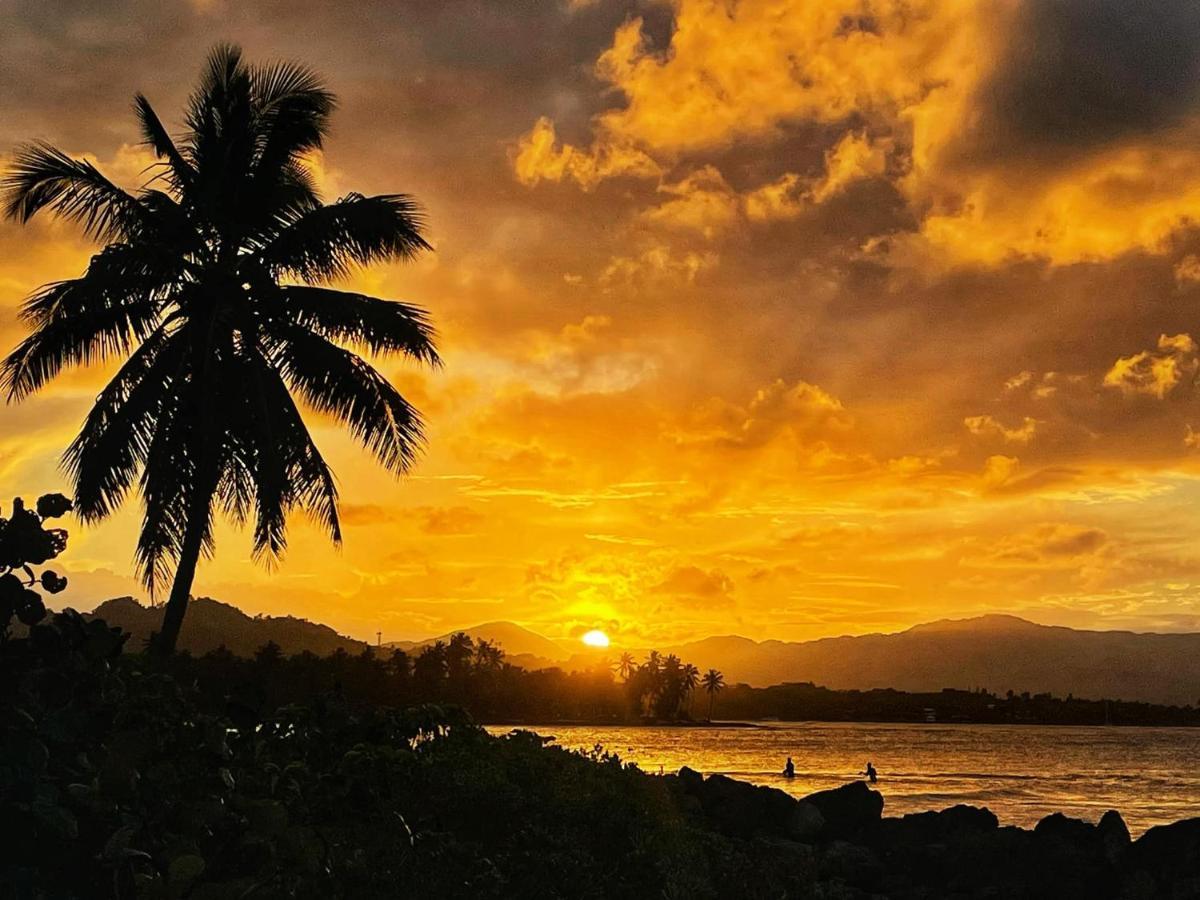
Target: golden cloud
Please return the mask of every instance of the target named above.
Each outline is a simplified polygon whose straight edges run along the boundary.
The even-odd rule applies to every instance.
[[[1007,442],[1022,444],[1028,444],[1036,434],[1038,422],[1034,419],[1025,416],[1020,425],[1010,427],[1006,426],[993,416],[989,415],[979,415],[965,418],[964,425],[971,434],[982,437],[998,437]]]
[[[1105,375],[1103,381],[1104,386],[1115,388],[1126,394],[1147,394],[1162,399],[1178,385],[1184,377],[1195,375],[1200,365],[1200,361],[1197,357],[1197,345],[1188,334],[1171,335],[1160,335],[1156,350],[1142,351],[1131,356],[1119,358]]]

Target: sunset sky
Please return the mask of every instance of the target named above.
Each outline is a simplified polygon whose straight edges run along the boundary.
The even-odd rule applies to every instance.
[[[1007,611],[1049,624],[1145,630],[1200,630],[1200,8],[1189,0],[1012,2],[921,0],[540,0],[356,2],[0,0],[0,164],[20,142],[37,137],[94,160],[121,183],[136,187],[148,162],[130,105],[139,90],[175,125],[209,48],[220,39],[242,44],[251,59],[297,58],[320,70],[342,101],[324,154],[312,161],[326,195],[410,191],[426,205],[435,252],[414,265],[373,268],[352,280],[362,290],[426,305],[440,330],[445,368],[436,373],[389,361],[387,371],[429,418],[429,450],[409,478],[393,481],[330,422],[312,418],[318,441],[340,476],[346,537],[340,552],[301,518],[293,523],[287,557],[273,572],[249,561],[249,535],[222,530],[215,560],[201,567],[195,590],[257,612],[306,616],[362,638],[404,639],[503,618],[563,639],[600,627],[629,647],[728,633],[791,639],[902,628],[935,618]],[[5,497],[67,488],[56,464],[106,372],[71,371],[36,399],[0,412],[0,483]],[[45,219],[0,226],[0,343],[6,353],[24,332],[14,313],[36,285],[79,274],[94,250],[72,226]],[[140,511],[132,501],[116,518],[89,529],[72,522],[65,602],[83,607],[139,590],[131,560]]]

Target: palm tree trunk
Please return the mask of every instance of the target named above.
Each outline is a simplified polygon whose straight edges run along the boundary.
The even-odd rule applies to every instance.
[[[189,601],[191,589],[202,548],[207,516],[207,505],[211,498],[204,496],[203,507],[199,501],[194,505],[188,520],[187,528],[170,594],[166,605],[160,632],[155,637],[151,650],[158,656],[166,657],[174,653]]]
[[[715,697],[715,692],[710,691],[709,694],[710,701],[708,715],[708,721],[711,722],[712,718],[713,705]]]

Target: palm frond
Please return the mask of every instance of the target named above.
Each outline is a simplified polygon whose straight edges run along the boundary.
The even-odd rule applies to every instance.
[[[308,281],[320,281],[348,276],[356,266],[397,259],[408,260],[431,247],[422,235],[424,224],[422,209],[412,198],[402,194],[368,197],[358,194],[351,194],[335,202],[298,213],[264,246],[256,258],[272,272],[291,274]]]
[[[0,365],[0,387],[11,400],[19,400],[40,389],[64,367],[103,361],[113,356],[126,354],[161,323],[165,300],[176,287],[174,267],[178,262],[139,247],[117,244],[96,255],[83,277],[48,285],[27,300],[22,310],[22,318],[34,325],[34,331],[14,349]]]
[[[423,424],[419,414],[380,373],[354,353],[300,328],[280,329],[277,362],[284,379],[306,404],[315,410],[331,415],[346,425],[354,437],[390,471],[399,475],[410,468],[424,443]]]
[[[145,144],[153,150],[158,158],[166,161],[170,174],[169,179],[173,187],[180,192],[186,190],[193,180],[195,173],[191,166],[184,158],[163,125],[146,97],[139,92],[135,97],[135,109],[141,124]]]
[[[98,240],[125,240],[136,234],[143,220],[143,212],[136,198],[112,183],[87,160],[77,160],[48,144],[39,142],[20,147],[0,183],[5,215],[24,224],[46,207],[68,219],[81,223],[88,236]]]
[[[179,350],[179,337],[160,328],[135,350],[97,397],[80,430],[63,457],[63,467],[74,484],[73,494],[77,512],[86,523],[106,517],[120,506],[146,462],[161,411],[168,406],[177,389],[183,357]]]
[[[391,301],[356,293],[311,286],[281,286],[279,290],[285,315],[294,323],[331,340],[363,348],[374,354],[401,354],[434,366],[442,364],[435,346],[436,333],[426,312],[419,307],[398,301]]]

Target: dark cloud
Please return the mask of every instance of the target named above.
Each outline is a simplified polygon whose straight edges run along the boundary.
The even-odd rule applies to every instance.
[[[1200,81],[1200,4],[1187,0],[1038,0],[1028,3],[1017,20],[1001,66],[981,89],[981,115],[972,140],[976,152],[1009,153],[1042,149],[1072,150],[1101,145],[1132,133],[1148,133],[1174,124],[1195,109]]]

